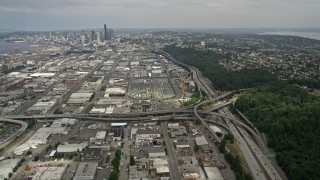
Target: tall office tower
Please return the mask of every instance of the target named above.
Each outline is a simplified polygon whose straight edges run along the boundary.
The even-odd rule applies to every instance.
[[[94,41],[95,39],[96,41],[96,36],[95,31],[91,31],[90,42]]]
[[[102,32],[96,32],[97,40],[98,44],[99,44],[104,41],[104,33]]]
[[[85,34],[81,34],[80,36],[80,40],[82,44],[85,44],[86,42],[86,35]]]
[[[108,40],[111,40],[114,36],[114,31],[111,29],[109,29],[108,38]]]
[[[108,40],[108,36],[109,32],[108,34],[108,29],[105,23],[104,26],[104,40]]]

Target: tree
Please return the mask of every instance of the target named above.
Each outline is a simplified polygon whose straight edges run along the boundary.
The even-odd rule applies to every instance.
[[[194,146],[194,151],[197,152],[201,149],[200,148],[196,143]]]
[[[277,162],[286,173],[289,179],[317,179],[320,175],[317,166],[319,157],[320,147],[319,138],[320,140],[320,128],[319,124],[320,116],[320,98],[309,94],[297,86],[282,82],[258,87],[243,95],[236,101],[235,106],[239,110],[261,131],[268,135],[268,144],[276,153],[276,158]],[[299,168],[297,168],[297,164],[299,164]]]
[[[110,175],[109,180],[118,180],[118,175],[119,177],[118,171],[114,170],[113,170]]]
[[[133,155],[131,155],[130,158],[130,166],[136,165],[135,164],[135,160]]]
[[[218,137],[222,137],[222,133],[220,132],[216,132],[216,134]]]
[[[73,155],[71,153],[68,157],[70,160],[73,159]]]
[[[38,161],[39,160],[39,156],[35,156],[33,160],[34,161]]]
[[[59,109],[57,109],[52,113],[55,114],[63,114],[63,111]]]

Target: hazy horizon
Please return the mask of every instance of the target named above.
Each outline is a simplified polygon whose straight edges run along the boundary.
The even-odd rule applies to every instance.
[[[10,1],[2,1],[0,7],[0,17],[1,29],[20,31],[74,30],[83,29],[90,27],[100,28],[105,23],[108,27],[119,28],[169,28],[194,28],[198,29],[203,28],[320,28],[318,22],[320,18],[320,1],[314,0],[260,0],[256,1],[252,0],[197,0],[164,0],[160,1],[148,0],[112,0],[104,1],[94,0],[90,1],[78,0],[57,0],[53,1],[39,0],[12,0]]]

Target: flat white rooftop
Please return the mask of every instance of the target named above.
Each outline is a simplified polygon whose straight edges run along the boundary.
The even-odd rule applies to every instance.
[[[32,179],[35,180],[61,180],[65,172],[66,168],[66,166],[62,167],[39,167],[36,172],[36,173]]]

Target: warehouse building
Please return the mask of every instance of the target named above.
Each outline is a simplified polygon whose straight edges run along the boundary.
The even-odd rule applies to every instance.
[[[158,130],[148,129],[139,129],[136,133],[136,139],[139,140],[152,140],[156,138],[160,138],[161,136],[160,132]]]
[[[83,92],[85,93],[75,93],[71,94],[71,95],[67,103],[70,104],[84,104],[88,102],[89,102],[89,101],[93,95],[93,93],[87,93]]]
[[[106,135],[106,131],[98,131],[96,134],[95,138],[94,139],[95,144],[104,144],[105,139]]]
[[[20,159],[4,159],[6,160],[1,160],[0,163],[0,178],[1,180],[6,179],[10,178],[8,177],[9,173],[12,173],[13,172],[13,168],[20,162]]]
[[[123,130],[120,128],[112,128],[111,130],[110,128],[109,136],[112,136],[114,142],[115,141],[121,141],[122,137]]]
[[[62,166],[64,167],[38,167],[36,173],[33,177],[32,179],[35,180],[62,180],[64,174],[66,170],[66,166]]]
[[[127,123],[111,123],[111,128],[123,128],[127,127]]]
[[[204,136],[199,136],[195,137],[195,139],[196,145],[201,146],[207,146],[208,144],[208,143]]]
[[[224,179],[221,174],[217,167],[204,167],[204,171],[207,178],[207,180],[224,180]]]
[[[89,145],[88,144],[87,142],[82,142],[84,143],[76,144],[60,144],[57,148],[57,152],[60,153],[65,153],[78,152],[76,151],[82,152],[84,148],[85,148]]]
[[[83,160],[86,161],[99,161],[102,157],[102,149],[100,148],[86,148],[85,150],[84,148],[83,156]]]
[[[164,157],[166,156],[165,149],[164,147],[151,147],[153,148],[149,148],[147,149],[148,153],[148,156],[152,158],[159,157]]]
[[[152,167],[151,165],[150,169],[155,169],[156,173],[159,174],[170,173],[169,167],[168,160],[164,158],[157,158],[153,160],[152,161]]]
[[[105,97],[118,97],[125,96],[126,92],[126,89],[122,87],[112,87],[110,88],[106,88],[105,93]]]
[[[98,165],[98,162],[81,162],[78,167],[74,177],[73,180],[94,180],[94,179]]]

